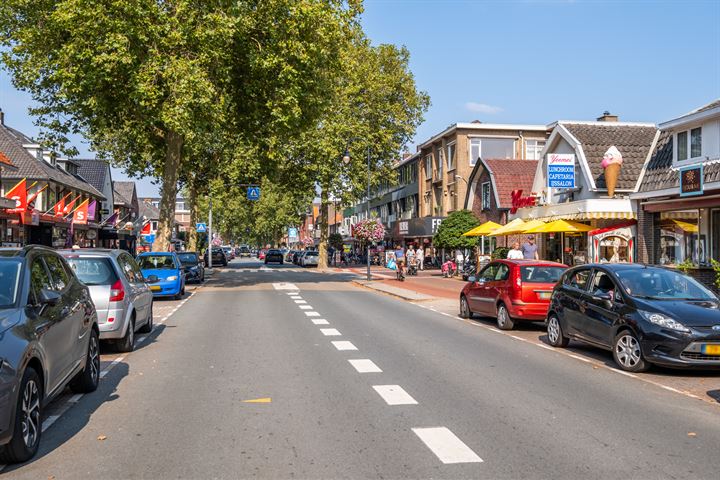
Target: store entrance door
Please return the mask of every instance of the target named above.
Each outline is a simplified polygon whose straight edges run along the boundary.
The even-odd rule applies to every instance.
[[[30,234],[29,243],[31,244],[42,245],[52,247],[52,236],[53,230],[51,225],[42,224],[38,226],[32,226],[30,229]]]

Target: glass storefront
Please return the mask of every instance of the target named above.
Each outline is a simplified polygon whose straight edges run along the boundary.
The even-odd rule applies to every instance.
[[[658,264],[663,265],[677,265],[687,261],[697,265],[707,264],[707,235],[702,235],[700,231],[701,216],[699,210],[695,209],[660,212],[660,239],[658,257]]]

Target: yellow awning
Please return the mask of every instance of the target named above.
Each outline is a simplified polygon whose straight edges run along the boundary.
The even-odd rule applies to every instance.
[[[525,225],[526,222],[519,218],[517,218],[503,226],[495,230],[488,235],[492,236],[507,235],[506,231],[507,232],[514,232],[516,228],[521,227],[519,226]]]
[[[693,233],[697,233],[698,231],[698,226],[697,224],[693,224],[679,220],[673,219],[672,221],[684,231],[687,232]]]
[[[533,228],[527,230],[523,233],[566,233],[587,232],[595,229],[592,226],[568,220],[557,220],[552,222]]]
[[[493,231],[501,227],[501,225],[491,221],[489,221],[482,224],[463,234],[463,236],[469,237],[474,236],[484,236],[489,234]]]

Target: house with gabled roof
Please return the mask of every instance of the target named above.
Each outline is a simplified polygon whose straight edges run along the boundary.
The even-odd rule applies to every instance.
[[[642,168],[637,192],[630,196],[639,203],[638,212],[638,256],[640,261],[674,267],[683,264],[692,265],[691,273],[712,288],[718,289],[714,284],[715,274],[711,267],[711,259],[720,260],[720,98],[682,115],[659,124],[660,131],[649,157]]]
[[[114,207],[114,194],[112,176],[110,165],[108,161],[100,159],[72,159],[78,167],[78,175],[102,193],[105,197],[100,206],[100,220],[104,221],[113,213]]]

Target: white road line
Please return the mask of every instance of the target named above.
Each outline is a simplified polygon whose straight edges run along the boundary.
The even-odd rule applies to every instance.
[[[341,334],[337,329],[331,328],[323,328],[325,329],[320,329],[321,333],[326,336],[341,336]]]
[[[470,463],[481,463],[483,460],[446,427],[434,427],[432,428],[412,428],[412,430],[438,458],[443,464]]]
[[[307,302],[307,301],[297,298],[299,299],[295,299],[294,297],[290,297],[294,299],[294,303],[299,304],[306,304]]]
[[[297,291],[293,291],[291,292],[286,292],[286,294],[290,296],[297,295],[300,293]]]
[[[70,403],[76,403],[82,398],[83,394],[81,393],[73,395],[70,399],[67,400],[69,404]]]
[[[310,305],[298,305],[298,307],[302,310],[311,310],[314,308]]]
[[[381,373],[382,371],[372,360],[368,359],[349,359],[348,362],[356,369],[358,373]]]
[[[385,401],[389,405],[393,406],[398,405],[415,405],[419,403],[413,398],[403,389],[398,385],[376,385],[372,387]]]
[[[105,370],[101,371],[100,376],[100,378],[104,378],[111,370],[125,358],[126,357],[122,356],[115,359],[107,366]]]
[[[349,341],[331,341],[332,345],[335,346],[336,349],[340,351],[354,351],[358,350],[356,346]]]
[[[46,418],[42,423],[41,429],[43,433],[59,419],[61,415],[57,414],[58,415],[51,415]]]
[[[320,315],[321,314],[315,311],[307,311],[305,312],[304,312],[306,316],[311,317],[319,317]]]
[[[295,291],[299,290],[294,284],[290,283],[282,282],[278,282],[280,283],[272,283],[274,289],[279,290],[291,290]]]
[[[316,325],[327,325],[330,323],[325,319],[312,319],[312,323]]]

